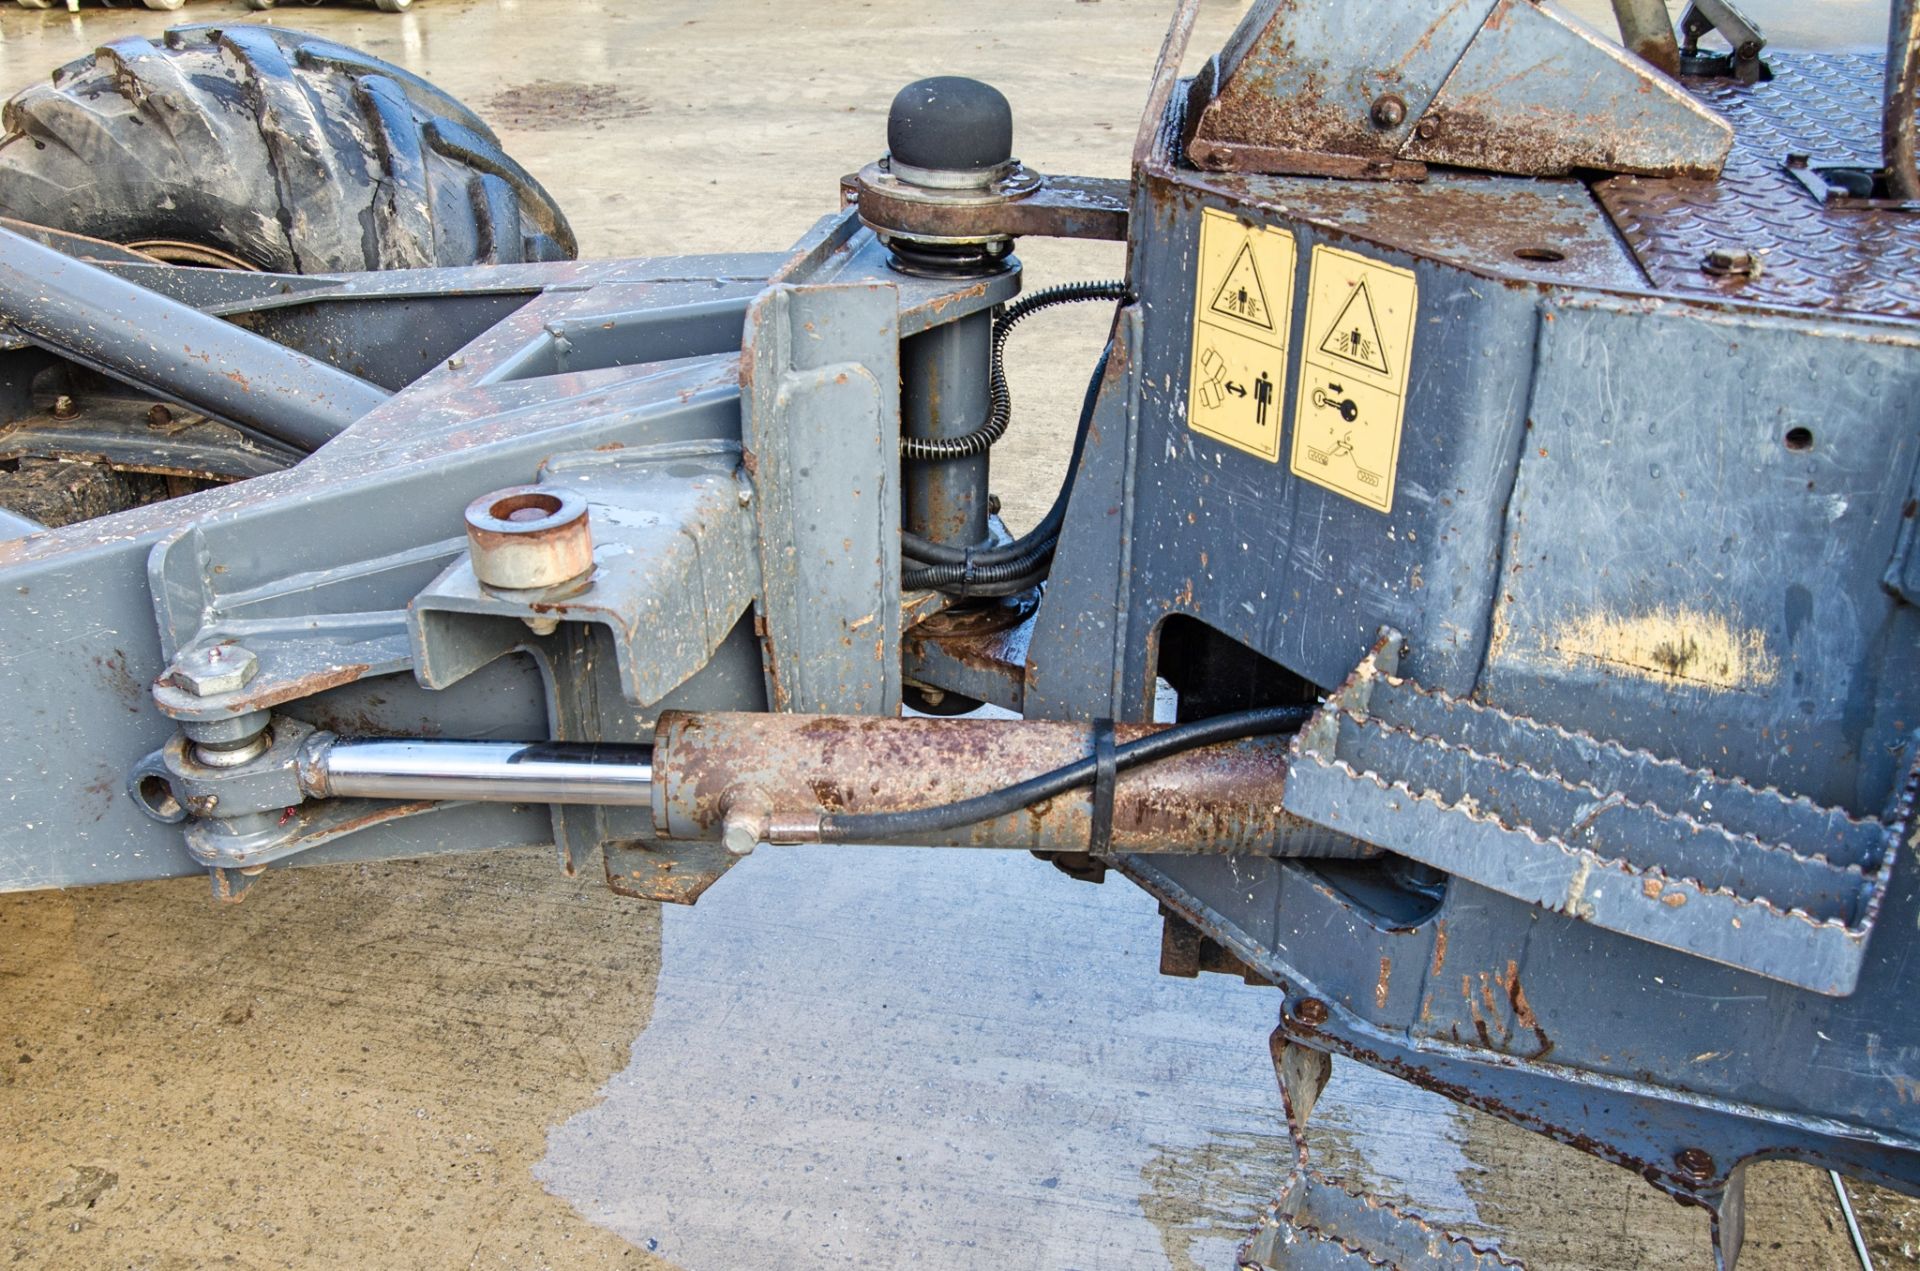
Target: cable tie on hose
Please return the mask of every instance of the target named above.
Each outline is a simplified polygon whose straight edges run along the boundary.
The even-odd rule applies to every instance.
[[[1093,736],[1095,767],[1092,795],[1091,822],[1087,852],[1099,858],[1109,853],[1112,833],[1112,819],[1117,773],[1117,763],[1113,720],[1103,719],[1095,722]]]
[[[975,546],[969,545],[963,551],[962,571],[960,581],[959,598],[964,599],[968,597],[976,576],[976,569],[974,559]]]

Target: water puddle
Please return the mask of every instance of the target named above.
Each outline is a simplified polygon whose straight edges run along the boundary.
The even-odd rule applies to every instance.
[[[1124,1267],[1225,1268],[1291,1162],[1266,1046],[1277,995],[1218,975],[1185,982],[1157,975],[1159,918],[1149,897],[1116,879],[1102,888],[1075,883],[1025,856],[1001,853],[838,847],[762,850],[709,892],[696,911],[664,910],[662,967],[652,1019],[597,1105],[553,1129],[537,1177],[591,1220],[688,1271],[755,1266]],[[1341,1071],[1317,1115],[1359,1156],[1420,1156],[1391,1174],[1440,1188],[1443,1217],[1472,1216],[1457,1171],[1471,1168],[1455,1142],[1430,1125],[1454,1115],[1450,1104],[1375,1074]]]

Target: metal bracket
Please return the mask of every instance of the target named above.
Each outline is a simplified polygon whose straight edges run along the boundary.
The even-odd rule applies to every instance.
[[[883,284],[852,283],[843,285],[769,287],[750,307],[741,371],[744,462],[758,501],[757,529],[763,593],[756,610],[765,648],[768,695],[775,710],[815,713],[854,712],[886,715],[897,712],[901,698],[900,639],[899,335],[897,291]]]
[[[1745,84],[1758,83],[1766,71],[1759,57],[1767,42],[1759,28],[1728,0],[1690,0],[1679,24],[1683,39],[1680,62],[1682,74],[1698,76],[1729,76]],[[1722,54],[1700,52],[1699,39],[1710,32],[1718,32],[1730,45],[1729,52]]]
[[[926,189],[897,178],[885,158],[841,179],[844,201],[857,206],[862,222],[880,234],[908,234],[919,240],[963,243],[1028,236],[1121,241],[1127,236],[1130,185],[1125,179],[1043,175],[1015,162],[1009,172],[989,187],[979,190]]]
[[[549,631],[559,622],[592,623],[609,629],[623,697],[638,706],[655,703],[706,665],[758,593],[760,578],[753,543],[750,493],[738,478],[740,448],[730,443],[699,441],[557,456],[544,465],[541,485],[582,497],[594,539],[592,571],[582,585],[550,595],[504,592],[480,582],[470,557],[462,555],[414,599],[408,619],[417,677],[428,688],[444,688],[529,642],[529,627]]]

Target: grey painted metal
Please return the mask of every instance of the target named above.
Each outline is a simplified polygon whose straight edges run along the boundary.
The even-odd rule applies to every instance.
[[[1354,1057],[1614,1161],[1712,1213],[1723,1264],[1738,1252],[1744,1160],[1777,1155],[1920,1187],[1920,1017],[1907,980],[1920,918],[1916,530],[1920,340],[1910,319],[1830,313],[1650,286],[1584,182],[1435,174],[1414,185],[1199,172],[1179,160],[1209,104],[1284,105],[1284,77],[1347,55],[1337,43],[1305,48],[1297,66],[1253,48],[1279,6],[1261,5],[1218,65],[1182,90],[1177,26],[1136,162],[1129,285],[1050,584],[1019,645],[1030,717],[1146,719],[1169,653],[1207,641],[1255,667],[1253,688],[1297,701],[1336,690],[1387,627],[1405,634],[1396,674],[1328,708],[1289,797],[1326,841],[1399,849],[1357,860],[1131,852],[1115,864],[1279,990],[1285,1052]],[[895,712],[902,668],[1005,679],[1010,658],[904,651],[897,546],[900,341],[1004,301],[1018,277],[946,283],[889,273],[883,247],[842,209],[788,253],[288,282],[155,271],[158,287],[208,309],[272,322],[308,355],[347,366],[356,335],[422,322],[430,352],[368,362],[368,376],[404,390],[287,472],[0,544],[0,674],[8,683],[0,889],[212,871],[226,896],[257,866],[541,843],[635,895],[690,901],[733,864],[716,845],[659,839],[649,808],[332,797],[279,808],[307,729],[367,737],[525,737],[643,747],[667,710]],[[1384,515],[1186,427],[1198,222],[1208,207],[1294,235],[1297,315],[1317,248],[1338,248],[1414,274],[1420,300],[1395,498]],[[1327,101],[1367,110],[1368,146],[1396,158],[1434,104],[1608,110],[1617,104],[1580,76],[1485,97],[1495,51],[1515,69],[1593,54],[1534,21],[1487,4],[1410,10],[1402,123],[1372,121],[1373,86],[1331,75]],[[505,597],[466,587],[459,510],[486,491],[538,481],[575,483],[606,523],[593,589],[574,597]],[[233,640],[256,653],[260,672],[238,690],[202,698],[161,677],[176,655]],[[195,765],[184,731],[237,730],[271,711],[273,751],[234,770]],[[1639,890],[1587,912],[1559,846],[1638,869]],[[129,773],[177,781],[187,821],[163,825],[123,793]],[[3,348],[7,410],[25,414],[43,353]],[[1297,430],[1301,333],[1282,375],[1281,435]],[[1293,6],[1325,34],[1359,22],[1354,6]],[[658,539],[683,533],[722,568],[710,577]],[[1810,936],[1727,899],[1802,909]],[[1355,26],[1355,66],[1383,43]]]
[[[651,807],[653,774],[652,748],[600,744],[392,739],[342,739],[323,737],[312,743],[306,762],[308,792],[316,797],[356,797],[395,800],[578,803],[641,807]]]
[[[41,523],[23,515],[4,508],[0,508],[0,540],[20,537],[38,532],[45,528]]]
[[[1379,10],[1339,4],[1293,5],[1280,0],[1260,0],[1251,6],[1221,52],[1212,75],[1216,85],[1197,122],[1196,136],[1211,141],[1262,145],[1294,151],[1389,159],[1413,136],[1415,124],[1494,8],[1496,0],[1473,0],[1469,3],[1423,0]],[[1391,94],[1404,106],[1399,122],[1383,127],[1374,120],[1373,103]]]
[[[762,588],[757,610],[764,623],[768,696],[776,710],[812,713],[897,711],[901,692],[900,658],[899,298],[895,287],[877,283],[795,285],[782,283],[770,287],[751,307],[742,359],[742,442],[756,499]]]
[[[1551,175],[1583,170],[1704,177],[1718,174],[1733,141],[1730,126],[1661,72],[1533,0],[1498,0],[1480,31],[1451,69],[1398,156],[1403,159],[1527,175]]]
[[[1371,1271],[1376,1268],[1420,1268],[1435,1271],[1499,1271],[1523,1266],[1492,1248],[1484,1248],[1421,1217],[1355,1191],[1306,1167],[1290,1173],[1276,1202],[1263,1217],[1250,1244],[1241,1252],[1240,1266],[1259,1271]]]
[[[1392,675],[1400,648],[1390,636],[1359,667],[1296,740],[1285,803],[1290,811],[1485,886],[1590,923],[1832,996],[1851,993],[1884,895],[1898,830],[1620,747],[1422,690]],[[1557,760],[1569,751],[1581,758],[1571,774]],[[1662,785],[1683,797],[1663,807]]]
[[[469,554],[461,554],[410,603],[408,623],[415,674],[429,689],[455,682],[527,643],[529,633],[559,622],[595,624],[609,631],[622,697],[638,706],[655,704],[706,666],[762,590],[749,488],[741,477],[739,444],[704,439],[555,456],[542,464],[542,486],[583,497],[594,542],[594,565],[584,586],[570,583],[535,592],[491,588],[477,577]]]
[[[260,336],[115,278],[104,270],[5,229],[0,229],[0,317],[38,344],[72,360],[221,419],[308,450],[316,449],[387,399],[386,391]]]
[[[908,437],[948,439],[968,435],[985,423],[989,412],[989,369],[993,316],[981,311],[901,342],[901,429]],[[960,459],[903,462],[901,478],[905,529],[938,543],[962,547],[980,545],[988,539],[989,451],[980,454]]]
[[[1305,1044],[1350,1055],[1636,1169],[1715,1213],[1724,1256],[1738,1243],[1739,1160],[1776,1153],[1914,1186],[1920,1124],[1884,1081],[1831,1070],[1820,1057],[1920,1045],[1899,969],[1920,902],[1906,772],[1913,755],[1916,612],[1902,594],[1917,457],[1909,410],[1920,368],[1909,324],[1666,298],[1598,242],[1607,224],[1581,186],[1517,182],[1564,195],[1556,217],[1528,210],[1522,190],[1488,179],[1516,220],[1481,214],[1471,188],[1206,175],[1179,164],[1181,92],[1168,90],[1136,193],[1133,279],[1145,316],[1138,406],[1100,431],[1138,438],[1122,452],[1089,451],[1081,475],[1104,470],[1070,529],[1033,636],[1028,714],[1146,717],[1163,622],[1180,613],[1271,662],[1268,679],[1332,691],[1386,626],[1408,634],[1400,675],[1474,705],[1448,738],[1492,755],[1519,717],[1581,735],[1534,759],[1609,780],[1604,756],[1657,755],[1619,768],[1627,797],[1685,809],[1684,769],[1707,770],[1741,791],[1750,818],[1780,790],[1790,819],[1834,852],[1853,841],[1848,826],[1878,818],[1900,843],[1851,996],[1832,997],[1628,936],[1451,876],[1426,891],[1370,867],[1131,856],[1125,872],[1288,991],[1288,1019],[1306,998],[1328,1004],[1327,1022],[1293,1033]],[[1198,211],[1204,204],[1287,229],[1298,237],[1298,314],[1314,247],[1336,247],[1416,272],[1421,300],[1397,497],[1386,517],[1210,440],[1185,427]],[[1537,268],[1514,253],[1591,224],[1594,254]],[[1087,634],[1111,622],[1126,627],[1114,692],[1101,693]],[[1723,623],[1757,668],[1700,653]],[[1712,1159],[1700,1177],[1676,1161],[1692,1148]],[[1500,798],[1525,775],[1510,767],[1490,783]]]

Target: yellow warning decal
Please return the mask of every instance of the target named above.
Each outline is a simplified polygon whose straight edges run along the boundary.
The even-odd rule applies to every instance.
[[[1316,244],[1312,253],[1290,463],[1290,472],[1385,514],[1392,507],[1417,304],[1417,283],[1412,271],[1335,248]]]
[[[1283,386],[1292,316],[1296,249],[1294,236],[1283,229],[1248,225],[1229,214],[1207,207],[1202,212],[1188,404],[1188,425],[1195,431],[1273,462],[1279,462]]]

